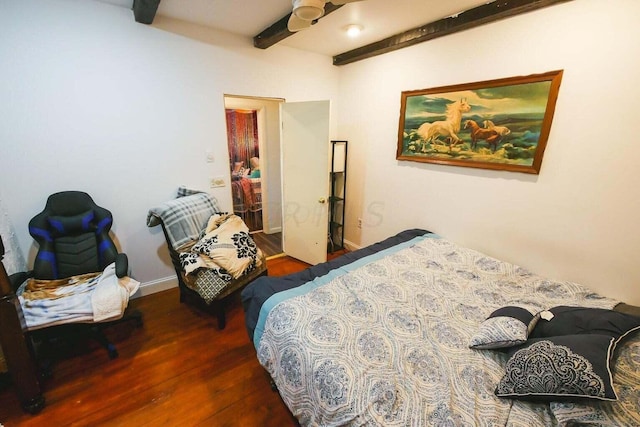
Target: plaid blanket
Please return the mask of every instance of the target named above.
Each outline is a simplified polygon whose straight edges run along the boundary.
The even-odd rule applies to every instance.
[[[177,248],[193,240],[198,240],[200,236],[200,232],[204,229],[211,215],[220,211],[217,199],[206,193],[197,193],[168,201],[156,207],[149,210],[147,218],[147,226],[152,227],[164,223],[169,239],[173,247]]]

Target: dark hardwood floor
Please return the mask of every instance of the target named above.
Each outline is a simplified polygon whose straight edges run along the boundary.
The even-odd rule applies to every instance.
[[[265,256],[270,257],[276,255],[282,254],[282,232],[267,234],[261,231],[259,232],[255,232],[251,234],[256,244],[265,254]]]
[[[0,391],[0,423],[6,427],[25,426],[261,426],[298,426],[277,392],[271,391],[267,374],[259,364],[244,325],[244,316],[238,293],[227,305],[227,329],[219,331],[214,318],[179,302],[177,288],[130,301],[130,306],[143,312],[145,326],[136,329],[132,323],[118,324],[106,332],[118,349],[120,357],[110,361],[105,350],[94,343],[81,342],[65,351],[64,357],[54,363],[52,377],[41,381],[47,405],[40,414],[30,415],[23,412],[11,384]],[[298,271],[307,267],[305,263],[286,257],[268,260],[269,275],[278,276]]]

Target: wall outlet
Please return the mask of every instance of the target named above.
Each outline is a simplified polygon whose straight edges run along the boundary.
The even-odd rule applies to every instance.
[[[211,188],[224,187],[226,184],[224,179],[225,178],[221,176],[219,177],[214,177],[210,178],[210,186]]]
[[[358,218],[357,221],[357,226],[360,230],[362,227],[362,218]]]

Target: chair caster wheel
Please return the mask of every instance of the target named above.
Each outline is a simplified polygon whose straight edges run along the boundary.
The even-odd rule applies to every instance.
[[[24,411],[30,414],[34,415],[40,412],[45,406],[45,401],[44,396],[38,395],[37,397],[27,400],[29,401],[22,402],[22,407]]]

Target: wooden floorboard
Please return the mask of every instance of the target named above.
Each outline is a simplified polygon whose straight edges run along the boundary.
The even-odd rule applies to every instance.
[[[256,244],[265,254],[268,257],[281,254],[282,252],[282,232],[267,234],[261,231],[251,234]]]
[[[271,390],[266,372],[259,364],[244,325],[244,315],[238,294],[229,301],[226,330],[220,331],[214,318],[189,306],[179,303],[178,288],[132,300],[129,305],[140,310],[144,317],[144,326],[136,329],[132,323],[117,324],[106,333],[118,348],[119,358],[110,361],[105,350],[93,343],[81,342],[65,351],[53,367],[53,376],[42,382],[47,407],[36,416],[23,413],[11,384],[0,391],[0,423],[6,427],[25,426],[245,426],[285,427],[298,425],[277,393]],[[287,257],[268,260],[269,275],[278,276],[299,271],[309,265]]]

